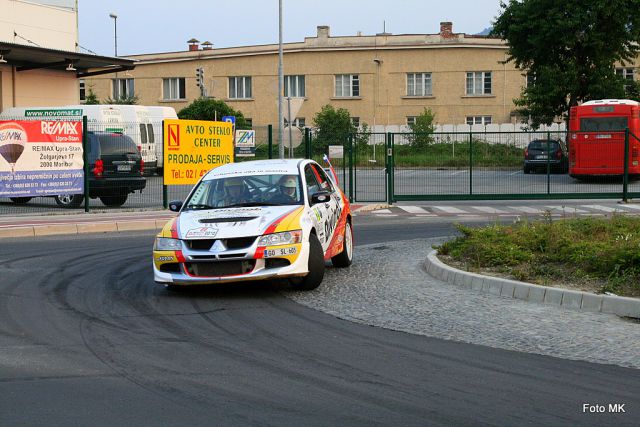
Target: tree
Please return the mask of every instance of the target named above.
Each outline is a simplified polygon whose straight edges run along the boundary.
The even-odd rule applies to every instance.
[[[85,98],[84,104],[87,105],[95,105],[100,104],[100,102],[97,96],[91,87],[90,89],[89,87],[88,93]]]
[[[434,120],[436,115],[428,108],[424,108],[423,112],[415,118],[415,122],[408,125],[411,131],[411,132],[407,137],[412,147],[419,148],[424,148],[434,141],[433,135],[435,128]]]
[[[562,117],[568,121],[570,108],[581,102],[592,99],[624,97],[624,81],[614,73],[614,64],[632,62],[637,56],[640,45],[640,0],[568,0],[560,2],[553,0],[509,0],[508,4],[501,1],[502,12],[495,20],[491,34],[505,40],[509,46],[507,61],[513,61],[515,66],[530,74],[529,84],[523,89],[520,98],[513,100],[524,120],[530,119],[532,127],[536,128],[542,124],[551,124],[555,117]]]
[[[348,110],[342,108],[336,109],[330,105],[325,105],[314,117],[314,126],[317,128],[316,137],[313,142],[313,150],[318,154],[327,153],[328,145],[345,145],[348,141],[349,136],[357,131],[356,127],[353,124]]]
[[[202,97],[195,100],[189,105],[177,113],[177,114],[180,119],[200,120],[221,120],[223,116],[236,116],[236,129],[251,129],[251,126],[247,122],[242,112],[237,111],[232,108],[223,101],[211,98],[206,98]]]

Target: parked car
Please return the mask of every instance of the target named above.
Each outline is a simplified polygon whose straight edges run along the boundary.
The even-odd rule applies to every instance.
[[[177,217],[168,222],[156,238],[153,250],[153,269],[155,282],[176,290],[184,286],[276,278],[287,278],[297,289],[310,290],[319,286],[323,278],[326,260],[330,260],[335,267],[346,267],[351,264],[353,255],[353,239],[350,207],[347,198],[317,163],[311,160],[289,159],[252,161],[224,165],[210,171],[198,182],[184,202],[178,201],[169,203],[170,210],[179,212]]]
[[[523,172],[528,175],[532,171],[546,171],[548,164],[552,172],[566,173],[568,170],[568,158],[564,149],[560,141],[556,140],[538,139],[530,142],[524,152],[524,157]]]
[[[140,151],[133,140],[129,137],[120,133],[100,132],[88,132],[88,157],[90,174],[88,178],[89,194],[90,198],[99,198],[107,206],[120,206],[125,203],[130,193],[144,189],[147,183],[143,176],[144,166]],[[80,206],[84,199],[84,194],[62,194],[53,196],[58,205],[67,208],[75,208]],[[13,197],[12,201],[19,204],[24,204],[30,201],[32,197]]]

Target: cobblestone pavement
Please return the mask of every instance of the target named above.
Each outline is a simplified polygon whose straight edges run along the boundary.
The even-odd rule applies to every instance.
[[[289,291],[285,295],[299,303],[349,321],[427,336],[505,349],[570,359],[640,368],[640,323],[605,314],[574,311],[556,306],[532,303],[464,289],[433,278],[424,271],[423,263],[432,245],[440,241],[423,239],[361,246],[356,248],[354,263],[349,269],[328,269],[322,284],[317,290],[308,292]]]

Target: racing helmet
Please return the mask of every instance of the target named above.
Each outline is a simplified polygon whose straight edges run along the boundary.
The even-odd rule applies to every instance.
[[[297,182],[295,178],[291,176],[284,176],[281,180],[280,185],[281,191],[285,194],[290,195],[288,196],[294,197],[296,192],[297,186]]]

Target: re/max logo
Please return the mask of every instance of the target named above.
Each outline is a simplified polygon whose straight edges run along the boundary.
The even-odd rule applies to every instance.
[[[168,138],[167,139],[167,150],[179,150],[180,144],[180,124],[169,124],[167,127]]]

